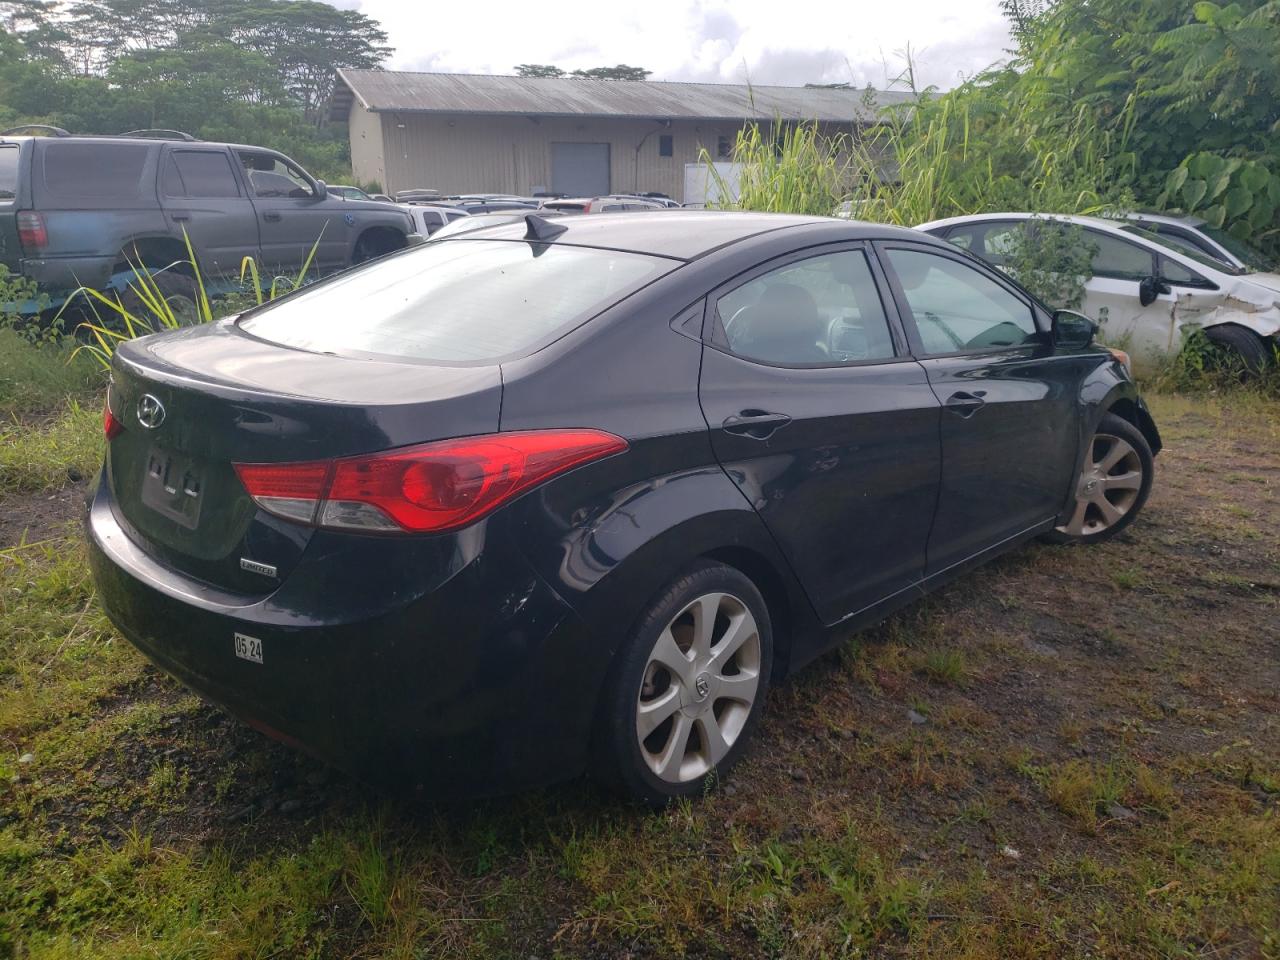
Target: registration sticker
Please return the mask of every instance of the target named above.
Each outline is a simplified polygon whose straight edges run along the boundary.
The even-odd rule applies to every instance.
[[[263,663],[262,643],[260,639],[238,633],[234,633],[234,639],[235,653],[237,657],[259,664]]]

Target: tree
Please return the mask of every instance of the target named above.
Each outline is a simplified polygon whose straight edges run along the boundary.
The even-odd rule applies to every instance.
[[[623,64],[610,67],[605,66],[582,70],[573,70],[572,76],[582,78],[592,79],[645,81],[652,71]]]
[[[553,65],[543,64],[520,64],[515,66],[516,75],[520,77],[543,78],[562,78],[566,76],[566,72],[562,69]]]

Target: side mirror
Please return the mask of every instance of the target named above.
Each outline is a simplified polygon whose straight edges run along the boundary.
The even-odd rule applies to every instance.
[[[1159,295],[1171,292],[1171,288],[1167,282],[1155,276],[1143,278],[1139,285],[1139,299],[1142,306],[1148,306],[1156,300]]]
[[[1052,320],[1052,339],[1055,346],[1069,350],[1083,349],[1092,344],[1097,331],[1097,325],[1085,315],[1069,310],[1059,310],[1054,313]]]
[[[323,180],[316,180],[315,182],[316,200],[324,200],[329,196],[326,182]]]

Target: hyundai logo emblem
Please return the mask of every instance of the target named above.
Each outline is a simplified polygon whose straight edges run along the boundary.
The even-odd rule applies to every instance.
[[[139,422],[144,428],[151,429],[157,428],[163,423],[166,413],[163,405],[158,398],[150,394],[144,394],[137,403],[136,415]]]

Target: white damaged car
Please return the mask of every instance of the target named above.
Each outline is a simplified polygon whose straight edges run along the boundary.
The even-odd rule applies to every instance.
[[[1134,223],[1075,215],[1044,215],[1025,213],[997,213],[943,219],[920,225],[916,228],[944,239],[1000,268],[1031,220],[1052,220],[1079,225],[1096,251],[1092,263],[1092,275],[1086,279],[1081,311],[1100,323],[1106,341],[1126,347],[1139,368],[1164,354],[1181,348],[1187,327],[1200,327],[1211,341],[1237,354],[1247,369],[1256,371],[1275,361],[1280,344],[1280,275],[1232,267],[1175,238],[1156,235]]]

